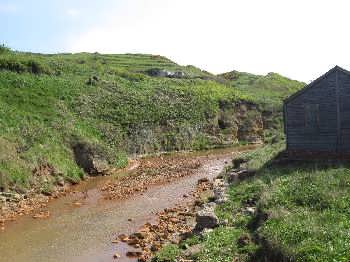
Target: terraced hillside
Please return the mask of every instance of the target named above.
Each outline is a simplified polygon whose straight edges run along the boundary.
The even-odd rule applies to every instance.
[[[141,154],[162,151],[190,149],[201,149],[209,147],[228,145],[241,142],[257,142],[262,140],[265,118],[259,110],[258,100],[239,88],[233,88],[222,83],[221,78],[191,66],[180,66],[166,58],[160,56],[135,54],[115,55],[90,54],[86,53],[49,55],[15,52],[5,47],[0,47],[0,191],[8,190],[25,191],[29,188],[37,188],[43,192],[49,193],[55,183],[60,183],[56,175],[48,181],[40,179],[39,173],[56,174],[72,182],[78,182],[83,176],[83,169],[90,174],[99,174],[109,166],[121,167],[127,163],[126,156],[130,154]]]
[[[264,76],[251,74],[249,73],[235,71],[231,71],[220,75],[219,76],[227,81],[233,87],[239,90],[244,94],[252,98],[258,103],[277,107],[281,106],[283,100],[291,94],[295,92],[305,86],[305,83],[289,79],[276,73],[269,73]]]

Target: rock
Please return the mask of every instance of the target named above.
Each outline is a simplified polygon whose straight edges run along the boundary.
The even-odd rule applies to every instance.
[[[6,197],[0,195],[0,203],[5,203],[6,201]]]
[[[128,251],[126,254],[127,257],[135,258],[136,257],[140,257],[142,254],[142,252],[138,251]]]
[[[65,184],[64,178],[62,176],[58,176],[56,182],[57,185],[63,187]]]
[[[49,217],[50,216],[50,212],[48,211],[42,211],[38,213],[33,215],[32,217],[35,219],[45,219]]]
[[[17,193],[5,192],[0,192],[1,203],[2,202],[7,202],[5,201],[12,202],[18,202],[24,199],[23,195]]]
[[[147,236],[147,232],[137,232],[131,235],[131,236],[135,238],[141,239],[145,239]]]
[[[82,203],[80,202],[74,202],[73,205],[77,207],[83,206],[82,205]]]
[[[183,254],[185,257],[189,257],[190,258],[195,256],[200,253],[201,249],[202,249],[202,245],[198,244],[196,245],[194,245],[187,248],[183,253]]]
[[[225,226],[227,226],[229,222],[228,219],[224,219],[224,220],[220,222],[220,225]]]
[[[151,251],[154,252],[156,252],[160,250],[161,248],[161,246],[158,242],[157,244],[153,244],[151,247]]]
[[[120,258],[120,255],[117,253],[116,252],[113,256],[114,259],[116,259]]]
[[[157,68],[153,68],[148,70],[147,69],[146,73],[151,76],[156,77],[161,77],[178,78],[182,78],[186,76],[186,74],[184,72],[180,71],[175,71],[175,72]]]
[[[254,207],[247,207],[243,210],[243,214],[244,213],[248,215],[253,215],[251,216],[255,215],[256,211],[256,208]]]
[[[240,236],[238,240],[237,241],[238,248],[239,247],[241,248],[251,243],[252,240],[251,239],[249,235],[245,234],[241,236]]]
[[[118,237],[119,240],[123,242],[127,242],[129,239],[129,237],[125,234],[120,234]]]
[[[97,76],[93,76],[89,78],[86,82],[87,85],[96,85],[99,81],[99,77]]]
[[[209,182],[209,179],[205,177],[206,178],[202,178],[197,181],[197,184],[205,183]]]
[[[233,168],[238,169],[240,168],[241,164],[245,163],[246,161],[247,163],[247,160],[242,158],[236,158],[232,160],[233,166]]]
[[[216,179],[215,178],[213,187],[215,203],[220,204],[221,204],[227,201],[227,197],[228,197],[226,193],[227,186],[228,186],[223,179]]]
[[[200,206],[204,204],[204,201],[199,199],[196,199],[194,203],[195,206]]]
[[[237,173],[239,180],[242,180],[247,178],[250,177],[254,176],[257,173],[253,170],[249,170],[243,169],[245,170],[241,170],[237,172]]]
[[[200,231],[206,228],[214,228],[218,226],[219,222],[218,218],[215,214],[214,209],[215,209],[215,205],[212,204],[214,203],[209,203],[204,205],[203,209],[199,210],[196,215],[196,224],[195,229],[196,231]]]
[[[238,174],[236,172],[232,171],[230,172],[229,172],[226,174],[227,182],[230,184],[234,183],[238,181]]]
[[[100,152],[103,150],[95,146],[82,142],[78,142],[73,145],[73,150],[75,158],[75,160],[78,165],[79,166],[84,169],[84,171],[91,175],[95,175],[104,174],[109,168],[108,161],[104,158]]]

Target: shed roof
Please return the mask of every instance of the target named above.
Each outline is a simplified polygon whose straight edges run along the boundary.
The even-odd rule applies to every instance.
[[[310,83],[310,84],[307,85],[302,89],[293,94],[284,100],[284,104],[286,104],[293,100],[297,97],[301,95],[316,84],[327,77],[327,76],[336,71],[339,71],[349,75],[350,77],[350,71],[348,71],[344,69],[339,66],[335,66],[335,67],[331,69],[323,75]]]

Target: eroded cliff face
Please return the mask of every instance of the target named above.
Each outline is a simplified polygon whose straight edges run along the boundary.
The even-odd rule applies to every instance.
[[[144,125],[130,129],[125,141],[125,147],[129,154],[144,154],[163,151],[167,151],[197,149],[204,149],[216,147],[234,145],[240,143],[246,143],[255,144],[263,142],[264,121],[262,112],[260,112],[257,106],[253,104],[245,102],[226,104],[224,103],[220,104],[220,109],[213,117],[208,117],[207,121],[201,124],[194,125],[188,124],[183,124],[180,126],[176,126],[169,122],[161,124],[156,126]]]

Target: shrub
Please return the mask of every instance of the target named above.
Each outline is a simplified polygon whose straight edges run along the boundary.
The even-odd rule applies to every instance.
[[[7,53],[11,51],[11,49],[4,44],[3,44],[1,45],[0,46],[0,54]]]
[[[19,73],[22,73],[26,71],[26,66],[20,62],[15,59],[11,58],[13,59],[0,59],[0,69],[3,70],[7,70]]]
[[[114,165],[117,168],[123,168],[127,166],[128,164],[128,158],[126,153],[124,152],[119,152],[121,153],[117,153],[116,158]]]
[[[43,64],[35,60],[30,60],[26,62],[27,66],[27,71],[34,74],[51,74],[51,72],[50,68]]]
[[[26,60],[21,60],[15,57],[8,57],[10,58],[6,58],[0,59],[0,69],[3,70],[7,70],[12,71],[18,73],[22,73],[27,72],[35,74],[51,74],[51,72],[50,68],[36,60],[30,60],[24,61]]]

